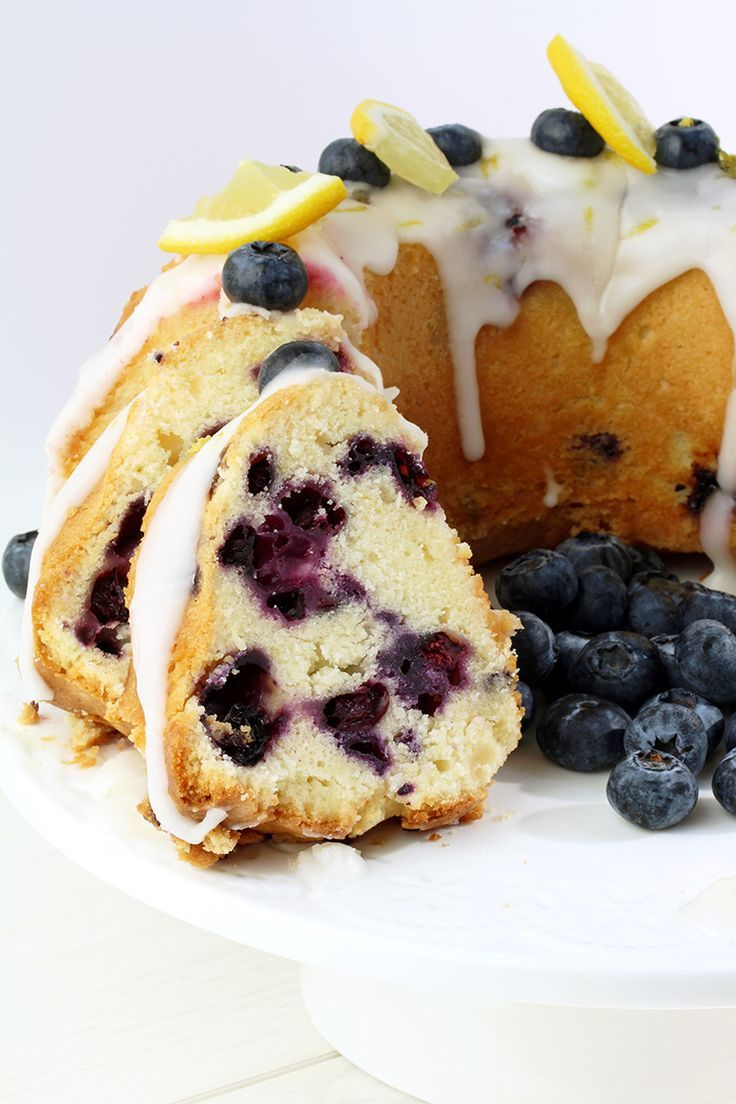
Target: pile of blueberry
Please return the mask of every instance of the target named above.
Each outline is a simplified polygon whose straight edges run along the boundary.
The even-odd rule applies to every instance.
[[[515,612],[523,627],[513,638],[518,660],[525,731],[538,711],[537,741],[546,758],[567,769],[584,772],[611,770],[606,794],[615,811],[632,823],[648,829],[668,828],[686,818],[695,806],[698,794],[697,777],[725,737],[726,752],[713,773],[713,794],[725,810],[736,815],[736,699],[736,598],[671,575],[657,554],[628,546],[613,535],[583,532],[553,550],[541,549],[523,554],[501,570],[495,583],[499,604]]]
[[[719,151],[719,140],[711,126],[701,120],[681,116],[661,126],[655,133],[655,160],[660,167],[683,170],[718,161]],[[534,122],[531,132],[532,142],[540,149],[557,155],[592,158],[598,156],[604,150],[604,140],[581,113],[563,108],[554,108],[543,111]]]

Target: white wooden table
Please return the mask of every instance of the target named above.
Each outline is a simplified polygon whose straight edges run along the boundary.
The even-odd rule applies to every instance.
[[[190,1104],[202,1101],[233,1104],[404,1104],[412,1100],[358,1071],[328,1046],[311,1025],[300,1001],[297,965],[227,941],[179,922],[127,897],[82,871],[38,836],[0,794],[0,879],[2,906],[0,913],[0,1100],[5,1104]]]

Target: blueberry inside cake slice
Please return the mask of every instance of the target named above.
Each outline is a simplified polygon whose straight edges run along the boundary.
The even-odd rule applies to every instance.
[[[177,470],[152,502],[132,576],[131,631],[137,695],[133,739],[146,749],[151,807],[160,825],[191,847],[222,851],[236,844],[240,831],[252,829],[307,838],[347,838],[395,816],[408,828],[429,828],[479,814],[490,780],[520,737],[514,665],[509,639],[516,620],[493,609],[469,563],[470,552],[447,523],[421,456],[427,438],[367,381],[333,371],[336,357],[319,346],[294,369],[287,346],[262,366],[262,381],[277,372],[255,405],[217,434]]]
[[[346,371],[354,368],[343,349],[344,333],[337,317],[309,308],[263,318],[253,314],[224,319],[188,335],[168,351],[154,378],[82,459],[54,504],[58,524],[44,525],[41,571],[28,606],[32,614],[32,655],[27,662],[32,680],[27,687],[33,699],[50,700],[63,708],[95,717],[126,733],[129,728],[123,696],[130,659],[130,636],[125,592],[132,557],[141,538],[145,512],[158,485],[198,441],[209,438],[258,397],[258,366],[286,342],[315,340],[335,351]],[[113,447],[106,448],[106,438],[118,433]],[[66,500],[69,510],[58,509]]]

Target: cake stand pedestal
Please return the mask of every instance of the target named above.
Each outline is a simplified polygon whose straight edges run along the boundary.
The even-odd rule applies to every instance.
[[[331,1045],[359,1068],[428,1104],[456,1104],[470,1100],[492,1104],[704,1104],[726,1104],[736,1082],[736,1008],[697,1009],[614,1009],[499,1002],[476,1003],[456,996],[428,992],[311,966],[302,966],[302,990],[306,1007],[317,1029]]]

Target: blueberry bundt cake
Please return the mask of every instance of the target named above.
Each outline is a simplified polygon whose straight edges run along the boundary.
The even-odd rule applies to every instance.
[[[611,532],[633,544],[711,555],[720,587],[736,591],[731,555],[736,468],[736,407],[733,373],[736,314],[736,165],[707,123],[683,116],[654,131],[616,80],[557,38],[549,56],[577,111],[544,110],[525,139],[493,141],[458,123],[426,131],[407,113],[374,100],[361,103],[350,120],[354,137],[329,143],[314,173],[244,161],[222,193],[199,201],[191,218],[170,222],[159,245],[177,257],[127,307],[110,343],[87,363],[49,438],[49,512],[32,556],[22,655],[28,699],[50,701],[131,736],[147,755],[154,818],[193,848],[228,850],[240,829],[346,836],[392,815],[411,826],[438,823],[477,808],[490,777],[515,740],[506,614],[490,614],[420,462],[421,440],[384,397],[377,361],[403,415],[429,432],[428,460],[449,518],[479,560],[557,542],[584,529]],[[315,342],[338,372],[269,392],[246,414],[261,388],[293,361],[292,343]],[[182,600],[158,627],[148,597],[169,590]]]
[[[428,828],[477,814],[491,778],[518,740],[519,718],[509,637],[515,619],[490,609],[479,578],[469,568],[469,550],[448,526],[420,457],[426,440],[372,385],[357,377],[310,367],[280,374],[251,409],[218,432],[166,479],[148,509],[129,584],[133,663],[121,708],[130,717],[132,738],[147,754],[151,810],[160,824],[185,844],[209,846],[209,833],[218,826],[216,848],[223,850],[223,828],[232,847],[243,829],[310,838],[346,838],[394,816],[407,828]],[[324,347],[328,369],[337,367],[337,359]]]

